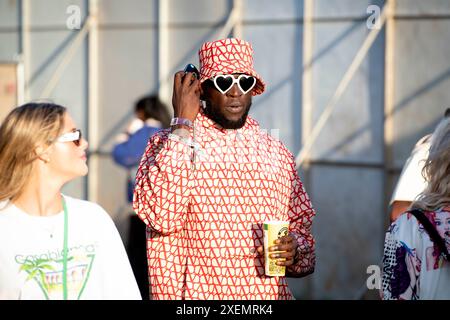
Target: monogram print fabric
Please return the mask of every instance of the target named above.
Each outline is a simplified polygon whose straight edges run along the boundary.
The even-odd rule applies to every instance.
[[[236,130],[223,130],[200,112],[195,122],[195,140],[198,144],[194,148],[173,136],[166,129],[151,137],[137,173],[134,201],[134,210],[147,225],[148,257],[152,299],[293,299],[284,277],[268,277],[264,275],[264,257],[255,250],[263,244],[262,223],[267,220],[290,220],[290,230],[299,244],[294,266],[288,267],[289,272],[300,274],[312,272],[315,263],[314,240],[311,234],[311,226],[314,214],[311,203],[296,172],[292,155],[281,143],[260,129],[258,123],[249,116],[243,128]]]

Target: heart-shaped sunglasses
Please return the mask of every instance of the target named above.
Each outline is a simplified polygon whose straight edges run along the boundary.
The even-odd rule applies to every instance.
[[[226,94],[232,87],[236,83],[243,94],[245,94],[252,90],[256,83],[256,78],[250,75],[240,74],[236,79],[233,75],[230,74],[226,75],[216,75],[212,80],[217,90],[221,92],[222,94]]]

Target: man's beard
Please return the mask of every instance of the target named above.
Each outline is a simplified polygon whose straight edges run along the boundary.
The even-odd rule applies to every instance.
[[[216,122],[218,124],[225,129],[238,129],[243,127],[245,123],[251,107],[252,103],[250,102],[246,108],[244,113],[243,114],[239,119],[235,121],[227,119],[225,115],[219,110],[217,110],[213,109],[210,103],[206,102],[205,114],[212,120]]]

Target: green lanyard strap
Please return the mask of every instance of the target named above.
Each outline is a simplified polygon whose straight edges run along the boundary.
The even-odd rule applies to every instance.
[[[67,267],[68,245],[68,212],[66,204],[64,197],[62,197],[62,202],[64,213],[64,232],[63,253],[63,300],[67,300],[68,296],[67,287]]]

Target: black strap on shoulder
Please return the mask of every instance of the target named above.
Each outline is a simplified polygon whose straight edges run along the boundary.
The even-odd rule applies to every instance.
[[[440,252],[444,254],[445,259],[450,262],[450,256],[445,243],[444,239],[440,236],[435,227],[425,215],[423,211],[419,209],[411,209],[413,210],[408,211],[415,216],[417,220],[421,223],[433,242],[437,245]]]

